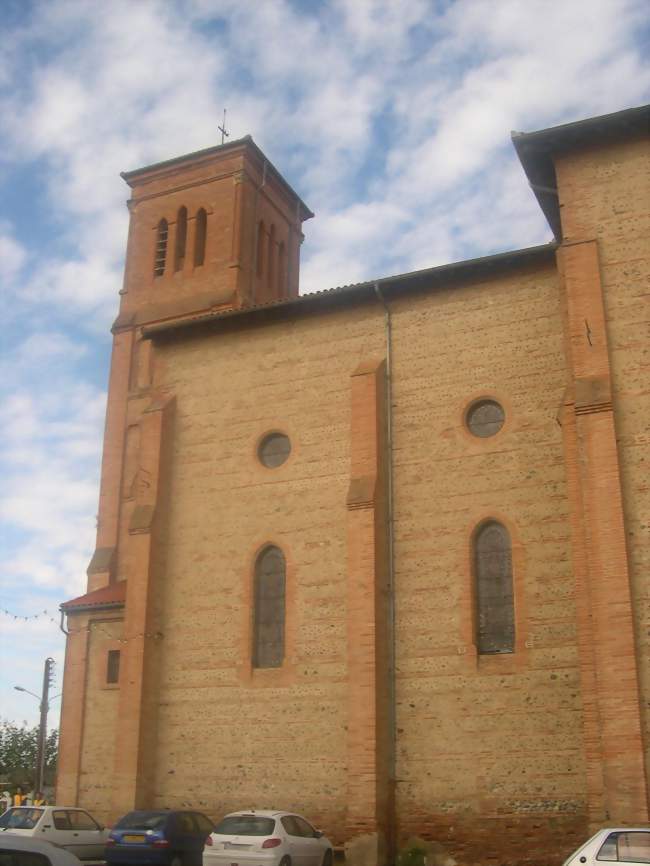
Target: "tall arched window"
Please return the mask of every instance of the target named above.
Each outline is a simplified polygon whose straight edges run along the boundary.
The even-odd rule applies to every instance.
[[[194,254],[194,267],[201,266],[204,264],[205,256],[207,227],[207,215],[205,210],[202,208],[197,212],[196,219]]]
[[[256,272],[258,277],[261,277],[263,273],[264,263],[264,252],[265,230],[264,222],[260,220],[258,225],[257,234],[256,266]]]
[[[268,246],[267,279],[269,289],[273,290],[275,282],[275,269],[274,265],[275,249],[275,226],[271,225],[269,232]]]
[[[177,217],[174,268],[175,272],[183,269],[186,252],[187,228],[187,208],[183,206],[179,209]]]
[[[167,254],[168,228],[167,220],[163,218],[158,224],[156,239],[154,263],[154,276],[161,276],[164,274]]]
[[[259,555],[255,564],[254,591],[253,651],[252,656],[253,666],[257,668],[266,668],[281,667],[284,657],[285,605],[285,583],[286,567],[284,555],[280,549],[274,546],[268,546]]]
[[[286,275],[286,259],[284,242],[281,242],[278,249],[278,282],[277,282],[279,293],[283,294],[285,289]]]
[[[476,589],[476,640],[478,652],[482,654],[506,653],[514,650],[515,631],[511,541],[507,529],[499,522],[491,520],[480,525],[474,536],[473,546]]]

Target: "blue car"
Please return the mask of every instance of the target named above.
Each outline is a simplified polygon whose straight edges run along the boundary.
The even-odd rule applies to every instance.
[[[205,841],[214,829],[213,823],[202,813],[191,811],[142,811],[130,812],[118,821],[110,832],[104,854],[107,864],[150,864],[154,866],[201,866]]]

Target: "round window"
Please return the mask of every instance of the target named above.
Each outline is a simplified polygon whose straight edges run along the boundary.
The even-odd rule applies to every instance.
[[[288,459],[291,449],[291,444],[289,439],[285,434],[279,433],[270,433],[262,439],[258,449],[258,455],[260,460],[263,465],[269,468],[274,468],[280,466]]]
[[[469,408],[466,415],[466,420],[467,426],[471,433],[476,436],[482,438],[487,438],[494,435],[501,430],[505,421],[505,415],[503,407],[497,402],[491,399],[482,399],[473,403]]]

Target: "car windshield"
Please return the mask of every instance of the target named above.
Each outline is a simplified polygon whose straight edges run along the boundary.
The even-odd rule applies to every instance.
[[[158,830],[163,828],[167,820],[169,812],[158,812],[136,811],[127,814],[116,823],[115,829],[129,829]]]
[[[226,816],[215,828],[214,833],[221,835],[264,836],[269,836],[274,832],[275,824],[275,820],[271,818],[262,817],[251,815]]]
[[[11,808],[0,817],[0,828],[9,829],[23,829],[25,830],[34,829],[40,818],[43,813],[43,809],[31,808],[19,808]]]

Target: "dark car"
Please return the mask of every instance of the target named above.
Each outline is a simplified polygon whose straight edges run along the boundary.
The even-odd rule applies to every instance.
[[[105,858],[108,864],[152,864],[162,866],[201,866],[205,841],[214,829],[213,823],[202,813],[191,811],[131,811],[116,823],[110,833],[105,850]]]

